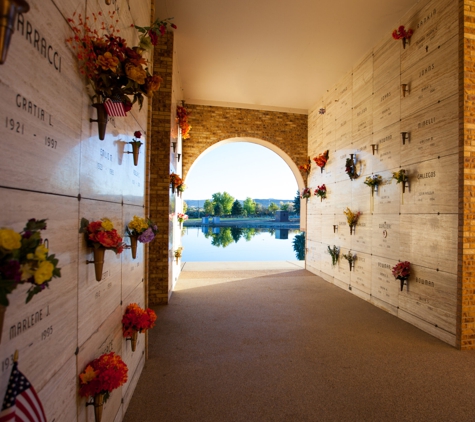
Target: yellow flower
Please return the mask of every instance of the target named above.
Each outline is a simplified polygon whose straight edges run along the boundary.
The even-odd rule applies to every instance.
[[[129,229],[134,230],[139,233],[146,230],[148,227],[147,221],[143,218],[134,215],[133,219],[129,224]]]
[[[40,245],[35,249],[35,253],[33,254],[30,253],[27,255],[27,259],[34,260],[42,261],[46,260],[46,255],[48,251],[48,250],[44,245]]]
[[[34,275],[35,283],[39,285],[40,285],[47,281],[51,279],[53,275],[54,266],[51,262],[47,261],[44,261],[39,264],[38,268],[35,272]]]
[[[135,66],[131,63],[127,63],[125,67],[126,74],[128,78],[142,85],[144,84],[146,79],[147,75],[146,71],[140,66]]]
[[[101,225],[102,227],[105,231],[109,231],[113,230],[113,223],[108,218],[105,218],[101,219],[102,223]]]
[[[21,246],[21,235],[13,230],[6,228],[2,228],[0,231],[0,248],[10,251],[15,249],[19,249]]]

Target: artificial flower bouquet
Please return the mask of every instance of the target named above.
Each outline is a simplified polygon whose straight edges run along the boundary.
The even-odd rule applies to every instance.
[[[364,182],[364,184],[373,188],[376,186],[380,185],[382,182],[382,178],[380,175],[376,174],[375,175],[369,176],[367,176]]]
[[[177,213],[177,219],[180,224],[182,224],[184,221],[188,220],[188,215],[187,215],[183,213]]]
[[[347,158],[345,164],[345,171],[351,180],[353,180],[357,178],[358,176],[356,169],[355,159],[353,157],[351,158]]]
[[[178,262],[178,259],[181,258],[182,254],[184,248],[181,246],[179,247],[174,251],[174,255],[177,262]]]
[[[396,181],[396,183],[404,183],[406,182],[408,178],[406,174],[404,169],[402,169],[397,172],[393,172],[393,179],[397,180]]]
[[[134,215],[132,221],[127,225],[126,229],[126,233],[131,237],[136,236],[138,241],[142,243],[148,243],[152,241],[155,237],[158,232],[158,228],[156,224],[152,220],[141,217]]]
[[[323,170],[328,160],[329,156],[329,150],[326,150],[324,153],[320,154],[316,157],[313,158],[317,166],[321,168],[321,172],[323,172]]]
[[[144,51],[143,47],[147,39],[153,39],[148,32],[146,36],[141,38],[141,46],[129,47],[125,39],[119,37],[119,30],[114,27],[119,21],[115,11],[111,11],[107,22],[98,20],[103,18],[102,11],[89,17],[83,17],[80,13],[76,18],[76,13],[68,20],[75,35],[65,40],[70,44],[78,59],[80,72],[86,76],[95,93],[92,101],[103,104],[107,98],[113,103],[121,104],[120,111],[116,112],[114,107],[106,108],[108,115],[125,116],[136,102],[142,107],[144,96],[151,97],[160,87],[162,80],[160,76],[150,73],[147,65],[147,61],[142,55]],[[132,100],[128,97],[132,95]],[[136,28],[141,31],[140,27]]]
[[[311,163],[309,159],[309,162],[306,164],[300,165],[299,168],[302,172],[303,171],[308,174],[311,172]]]
[[[310,198],[311,194],[311,189],[307,187],[303,189],[300,195],[301,200],[302,199],[306,198],[306,199]]]
[[[350,234],[352,234],[361,214],[359,211],[355,213],[352,211],[347,207],[343,212],[346,215],[348,224],[350,227]]]
[[[334,267],[337,263],[339,258],[340,251],[340,248],[335,246],[332,247],[328,246],[327,248],[330,255],[331,255],[332,260],[332,264]]]
[[[141,34],[139,40],[139,47],[146,50],[150,49],[158,43],[158,35],[163,36],[167,31],[169,24],[173,29],[177,29],[177,27],[174,23],[170,23],[173,18],[168,18],[162,20],[158,19],[150,26],[141,27],[137,25],[133,25],[137,30]]]
[[[134,331],[141,333],[153,327],[155,323],[157,317],[154,311],[150,308],[144,309],[135,303],[130,303],[127,307],[124,314],[122,319],[123,333],[124,338],[131,337]]]
[[[408,279],[410,275],[410,262],[406,261],[404,261],[397,264],[392,268],[392,272],[393,276],[401,282],[401,292],[403,289],[403,287],[405,283]]]
[[[34,295],[39,293],[49,286],[49,282],[53,278],[57,278],[61,277],[60,268],[58,268],[58,259],[56,259],[54,254],[49,255],[49,251],[43,242],[40,231],[46,230],[46,220],[29,219],[23,230],[19,233],[9,228],[0,228],[0,305],[5,306],[10,305],[7,296],[20,284],[30,283],[31,285],[27,292],[26,303],[30,301]]]
[[[351,270],[354,266],[354,262],[355,262],[357,258],[356,254],[352,254],[350,249],[348,252],[348,254],[343,254],[343,258],[344,258],[348,261],[350,269],[351,272]]]
[[[115,389],[121,386],[127,382],[128,369],[126,364],[122,361],[121,357],[113,352],[102,355],[98,358],[88,363],[84,371],[79,375],[80,385],[79,394],[84,397],[95,396],[100,394],[104,394],[104,403],[109,397],[111,392]]]
[[[191,126],[188,121],[188,118],[191,113],[186,109],[184,101],[183,101],[181,106],[177,105],[176,113],[177,117],[176,120],[181,130],[182,139],[185,140],[189,138],[190,136],[190,131],[192,127]]]
[[[116,254],[120,254],[124,249],[125,245],[122,240],[122,238],[114,227],[112,222],[107,218],[102,218],[101,220],[90,222],[86,219],[82,217],[81,222],[81,226],[79,232],[85,234],[87,246],[96,249],[103,248],[113,250]]]
[[[410,29],[406,30],[404,25],[400,25],[396,30],[395,28],[392,34],[393,39],[397,40],[402,39],[403,43],[403,48],[405,48],[406,44],[408,41],[412,36],[414,32],[412,29]]]
[[[317,188],[314,193],[315,195],[320,197],[321,199],[321,201],[327,197],[327,189],[325,184],[322,185],[317,187]]]

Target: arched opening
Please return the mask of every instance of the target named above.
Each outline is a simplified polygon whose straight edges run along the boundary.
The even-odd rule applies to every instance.
[[[186,203],[190,220],[185,224],[182,240],[185,261],[287,261],[296,259],[303,262],[305,253],[305,235],[300,232],[300,223],[305,213],[304,207],[299,207],[301,201],[296,203],[296,195],[304,184],[304,180],[293,160],[279,148],[269,142],[254,138],[241,137],[227,139],[213,144],[196,156],[190,164],[185,181],[187,188],[183,198]],[[216,213],[217,206],[222,209]],[[293,211],[297,206],[297,214]]]
[[[296,164],[288,154],[272,143],[261,139],[249,137],[233,137],[235,138],[230,138],[217,142],[202,152],[191,164],[185,177],[187,178],[188,176],[203,157],[207,154],[215,149],[227,144],[234,143],[250,143],[262,146],[268,149],[279,156],[287,165],[291,171],[297,183],[298,190],[301,191],[305,186],[305,182]],[[300,207],[300,229],[305,232],[306,226],[306,207],[307,203],[306,200],[301,200]]]

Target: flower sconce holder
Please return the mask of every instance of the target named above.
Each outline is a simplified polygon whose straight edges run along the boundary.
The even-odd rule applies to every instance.
[[[402,96],[405,97],[406,97],[406,93],[408,96],[410,92],[409,85],[410,84],[401,84],[401,88]]]
[[[180,160],[181,154],[179,153],[178,152],[177,157],[178,163]]]
[[[333,231],[334,233],[338,233],[338,225],[333,225]]]
[[[172,147],[174,154],[176,151],[176,146],[177,142],[172,142]]]
[[[105,394],[101,393],[103,394],[98,394],[94,395],[93,400],[92,402],[88,402],[86,403],[86,407],[91,405],[95,406],[94,407],[95,422],[101,422],[102,419],[103,409]]]
[[[351,235],[355,234],[356,230],[356,225],[351,225],[349,226],[350,228],[350,235]]]
[[[375,152],[378,152],[379,146],[378,144],[371,144],[372,150],[372,155],[375,155]]]
[[[93,248],[94,260],[86,260],[86,264],[94,264],[96,281],[100,282],[102,279],[103,268],[104,262],[105,248],[103,247],[99,247],[97,248]]]
[[[403,49],[407,48],[406,47],[406,44],[409,45],[409,38],[403,37],[402,39]]]
[[[108,119],[108,117],[104,104],[100,103],[95,103],[92,105],[97,111],[97,119],[94,119],[90,118],[90,122],[97,122],[98,126],[99,139],[104,141],[105,137],[106,130]]]
[[[354,154],[350,154],[350,158],[348,159],[347,160],[347,173],[351,180],[353,180],[359,177],[360,175],[357,171],[356,167],[357,163],[357,155],[356,153]],[[349,171],[348,169],[349,166]]]
[[[402,182],[402,189],[403,195],[406,191],[407,188],[409,191],[410,187],[409,181],[410,180],[406,179]]]
[[[350,261],[350,260],[348,261],[349,265],[349,270],[351,273],[352,269],[353,271],[355,267],[355,263],[354,260]]]
[[[137,252],[138,236],[136,235],[130,235],[131,244],[126,246],[125,245],[125,249],[131,249],[132,257],[134,259],[136,259]]]
[[[131,346],[132,352],[135,352],[137,343],[138,335],[138,331],[136,330],[134,330],[131,337],[127,337],[126,340],[127,341],[131,341]]]
[[[400,289],[402,292],[405,284],[406,286],[407,292],[408,290],[408,285],[407,278],[400,278]]]
[[[403,145],[405,145],[406,141],[410,142],[409,141],[410,139],[409,132],[401,132],[401,136]]]
[[[0,19],[0,64],[5,64],[10,43],[14,30],[17,13],[27,13],[30,8],[28,3],[24,0],[2,0]]]
[[[133,154],[134,167],[138,165],[138,161],[140,148],[142,144],[141,142],[130,142],[128,143],[132,145],[132,151],[128,151],[124,153],[131,154]]]

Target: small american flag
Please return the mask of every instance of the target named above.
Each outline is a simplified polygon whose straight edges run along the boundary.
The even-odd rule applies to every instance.
[[[41,403],[33,387],[22,373],[18,369],[18,363],[14,362],[2,408],[0,415],[0,422],[46,422],[47,420]]]
[[[108,115],[111,116],[119,116],[124,117],[127,115],[122,102],[109,99],[105,99],[104,106]]]

